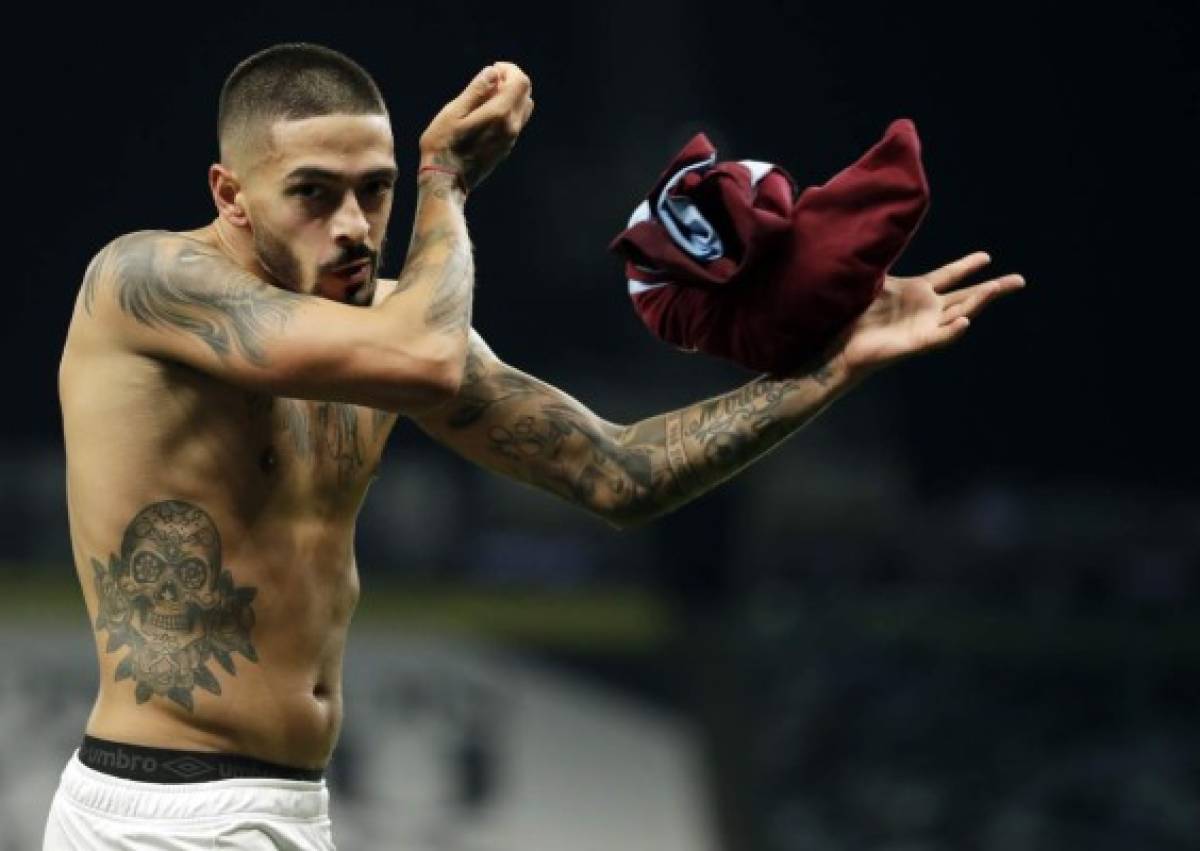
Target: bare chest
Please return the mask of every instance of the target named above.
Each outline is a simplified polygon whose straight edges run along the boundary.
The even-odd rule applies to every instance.
[[[286,496],[340,503],[348,500],[357,505],[378,468],[386,439],[394,420],[394,415],[363,407],[333,402],[320,402],[247,394],[244,400],[245,422],[242,432],[258,475],[266,485]]]

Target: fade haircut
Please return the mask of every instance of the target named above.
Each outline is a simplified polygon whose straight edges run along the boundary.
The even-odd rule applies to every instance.
[[[298,119],[335,114],[387,114],[385,103],[375,82],[361,66],[340,52],[314,44],[289,43],[269,47],[240,62],[227,77],[220,94],[218,112],[218,132],[221,160],[226,164],[266,138],[266,130],[278,119]]]

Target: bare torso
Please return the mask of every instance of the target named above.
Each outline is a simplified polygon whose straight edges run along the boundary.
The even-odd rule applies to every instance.
[[[334,745],[342,717],[341,672],[346,631],[360,591],[353,548],[356,517],[395,416],[352,405],[277,398],[250,392],[181,365],[124,351],[77,305],[63,354],[59,379],[67,460],[69,517],[74,557],[97,646],[101,686],[86,732],[101,738],[141,745],[239,753],[291,766],[323,767]]]

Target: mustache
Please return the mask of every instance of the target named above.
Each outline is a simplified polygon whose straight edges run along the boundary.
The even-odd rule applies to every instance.
[[[364,245],[360,245],[345,250],[333,261],[323,266],[323,271],[332,271],[341,267],[364,260],[369,260],[373,267],[377,267],[380,252]]]

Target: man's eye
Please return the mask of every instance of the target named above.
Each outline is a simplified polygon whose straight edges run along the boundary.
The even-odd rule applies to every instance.
[[[325,196],[325,188],[317,184],[301,184],[291,188],[288,194],[306,201],[318,200]]]
[[[373,196],[379,196],[387,194],[392,188],[392,181],[378,180],[366,184],[366,191]]]

